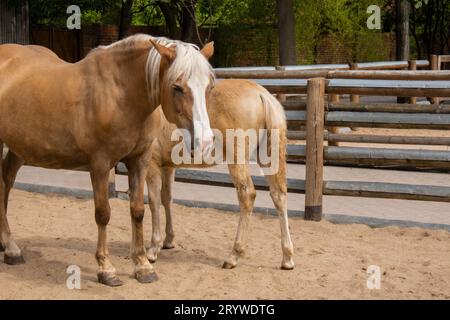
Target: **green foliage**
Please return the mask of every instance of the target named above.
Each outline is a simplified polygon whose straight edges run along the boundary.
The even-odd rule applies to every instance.
[[[80,7],[82,15],[82,24],[88,24],[95,23],[114,24],[118,23],[118,19],[121,5],[121,0],[98,0],[94,1],[88,0],[79,0],[75,1],[71,0],[60,0],[56,1],[52,0],[34,0],[29,2],[30,21],[32,24],[47,25],[58,27],[65,27],[68,15],[66,11],[69,6],[75,4]]]
[[[382,32],[393,32],[395,28],[395,0],[294,0],[295,8],[298,63],[316,63],[324,44],[322,38],[327,37],[326,45],[330,50],[348,48],[347,62],[354,61],[387,59],[389,54],[386,39]],[[276,0],[193,0],[196,4],[196,14],[199,27],[212,27],[215,31],[215,35],[223,44],[222,52],[228,52],[230,56],[243,55],[232,51],[247,50],[256,54],[257,50],[264,53],[265,61],[257,63],[276,64],[278,47]],[[430,51],[440,52],[449,46],[446,40],[450,35],[450,0],[410,0],[412,5],[411,28],[412,37],[411,46],[412,50],[417,50],[419,56],[426,56]],[[79,5],[82,11],[82,24],[98,23],[109,24],[118,24],[122,0],[78,0],[74,3]],[[69,5],[73,4],[74,0],[29,0],[31,23],[58,26],[64,26],[67,18],[66,10]],[[158,6],[159,2],[163,1],[178,9],[178,21],[181,21],[181,8],[187,0],[134,0],[132,24],[161,26],[165,25],[165,20]],[[366,9],[371,5],[381,6],[382,22],[382,30],[369,30],[366,25],[369,14]],[[228,63],[234,63],[225,53],[222,60]],[[5,0],[14,3],[20,0]],[[249,65],[253,62],[248,60]]]
[[[374,4],[383,7],[385,1],[381,0],[361,0],[357,1],[339,0],[295,0],[297,46],[299,53],[301,63],[314,63],[317,55],[316,50],[322,35],[328,35],[334,41],[330,41],[329,45],[341,46],[350,48],[350,53],[351,59],[363,58],[369,60],[377,59],[380,55],[371,53],[379,51],[380,45],[382,41],[379,30],[369,30],[365,24],[369,15],[366,10],[369,6]],[[360,45],[360,41],[364,41],[365,47]],[[365,48],[366,53],[360,52]]]
[[[157,5],[158,0],[134,0],[132,12],[133,12],[133,17],[132,24],[137,25],[144,25],[161,26],[165,24],[165,21],[163,16]]]

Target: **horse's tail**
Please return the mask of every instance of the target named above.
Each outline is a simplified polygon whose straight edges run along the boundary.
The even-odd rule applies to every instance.
[[[277,130],[278,134],[278,141],[279,165],[278,174],[285,175],[286,159],[286,152],[287,136],[286,138],[287,129],[286,118],[284,109],[280,102],[271,94],[265,90],[265,92],[260,94],[261,99],[263,104],[265,116],[265,125],[268,131],[268,137],[272,136],[272,130]],[[274,145],[270,138],[269,137],[270,144],[270,149],[272,153]]]

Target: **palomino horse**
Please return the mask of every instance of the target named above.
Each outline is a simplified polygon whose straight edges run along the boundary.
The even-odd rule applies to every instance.
[[[6,215],[8,196],[18,170],[24,163],[35,166],[58,169],[89,168],[94,193],[95,217],[98,228],[98,244],[95,256],[99,266],[98,281],[109,286],[122,285],[109,258],[106,229],[110,218],[110,208],[108,198],[108,182],[109,172],[120,159],[126,164],[130,173],[129,180],[131,193],[130,206],[132,225],[132,259],[135,265],[135,278],[142,283],[152,282],[158,278],[146,256],[143,236],[144,194],[145,179],[151,155],[152,133],[155,129],[149,116],[160,103],[167,118],[181,128],[185,128],[193,133],[202,148],[208,148],[213,140],[204,99],[214,82],[213,70],[207,60],[213,53],[213,47],[210,43],[201,51],[192,45],[176,41],[144,35],[136,35],[104,47],[96,48],[82,60],[74,64],[66,63],[42,47],[7,44],[0,47],[0,149],[2,153],[4,143],[10,150],[4,162],[0,157],[0,223],[1,243],[5,251],[4,259],[6,264],[18,264],[24,262],[21,251],[12,238]],[[184,92],[184,96],[179,93],[180,87]]]
[[[278,164],[278,170],[266,176],[270,189],[270,194],[276,208],[280,220],[281,230],[281,245],[283,255],[281,269],[294,269],[293,252],[293,246],[290,235],[287,212],[287,197],[285,148],[286,144],[286,123],[284,111],[281,105],[267,90],[253,82],[245,80],[223,80],[217,84],[208,97],[207,107],[212,129],[217,130],[225,137],[227,129],[257,130],[264,129],[272,130],[277,129],[279,137]],[[173,242],[174,236],[171,213],[172,189],[176,167],[208,167],[205,163],[198,165],[174,165],[172,149],[174,145],[171,136],[175,127],[165,120],[163,112],[157,110],[152,115],[155,119],[155,123],[159,121],[162,127],[154,141],[152,159],[147,177],[147,184],[149,192],[150,208],[152,212],[152,231],[151,244],[146,254],[151,262],[156,261],[161,246],[166,249],[174,248]],[[250,216],[252,212],[256,195],[255,189],[249,171],[248,161],[241,163],[228,163],[229,172],[236,189],[240,206],[240,219],[232,253],[222,266],[226,268],[236,267],[238,258],[244,254]],[[166,221],[166,233],[164,243],[162,239],[160,229],[159,211],[161,202],[165,209]],[[253,150],[246,150],[247,159]],[[227,142],[222,145],[226,154]],[[248,140],[244,147],[249,148]],[[264,147],[258,144],[257,148]]]

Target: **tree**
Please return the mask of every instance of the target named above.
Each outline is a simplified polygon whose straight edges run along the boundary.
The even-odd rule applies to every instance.
[[[172,3],[164,1],[158,1],[157,4],[163,14],[169,34],[169,37],[175,39],[177,38],[177,11],[174,7]]]
[[[408,0],[396,0],[396,55],[396,59],[400,61],[406,61],[410,59],[410,47],[409,28],[410,4]],[[397,97],[397,103],[407,103],[409,98],[403,97]]]
[[[181,33],[180,40],[187,42],[191,42],[193,37],[194,31],[197,27],[196,14],[195,10],[196,0],[185,0],[181,9],[182,16],[181,25]],[[197,39],[200,41],[202,39]]]
[[[133,0],[124,0],[122,4],[121,11],[119,27],[119,39],[123,39],[129,35],[129,30],[132,20],[133,13],[132,15]]]
[[[411,31],[417,51],[417,58],[421,59],[423,58],[427,59],[430,54],[445,54],[446,52],[450,52],[450,43],[448,40],[450,37],[450,0],[411,0],[412,4]]]
[[[279,47],[280,65],[296,65],[296,47],[295,24],[294,9],[293,0],[277,0],[278,23],[279,41]]]
[[[409,26],[409,19],[411,8],[409,0],[396,0],[396,59],[402,61],[409,60],[410,56],[410,49]]]

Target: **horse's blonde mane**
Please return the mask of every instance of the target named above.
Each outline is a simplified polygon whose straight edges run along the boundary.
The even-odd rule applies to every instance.
[[[214,80],[214,72],[212,67],[196,45],[176,40],[169,39],[164,37],[155,37],[144,34],[137,34],[105,46],[99,46],[93,51],[102,50],[127,49],[140,48],[144,45],[149,43],[151,39],[159,44],[175,49],[176,53],[176,57],[167,71],[163,82],[165,86],[173,84],[178,80],[185,81],[193,77],[202,77],[207,76],[209,79]],[[159,73],[161,60],[161,56],[154,47],[151,47],[149,53],[146,65],[146,76],[150,102],[154,106],[160,105],[160,84]]]

